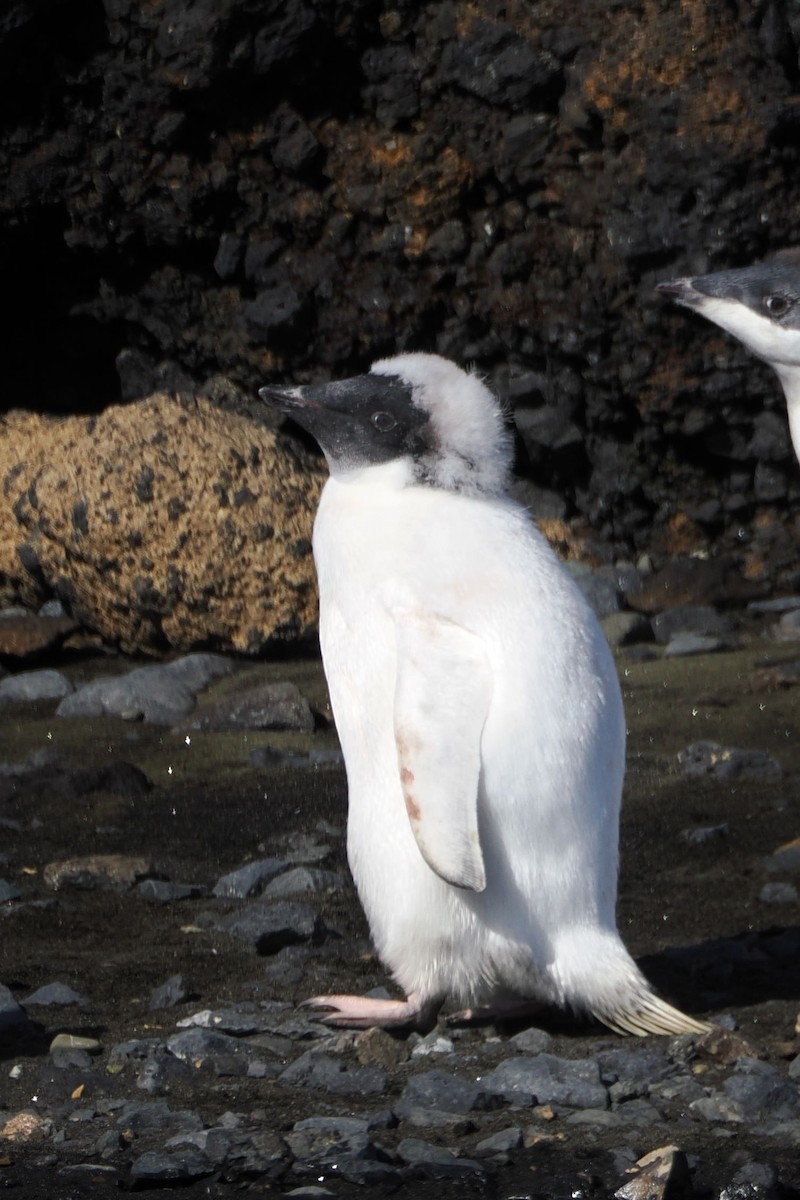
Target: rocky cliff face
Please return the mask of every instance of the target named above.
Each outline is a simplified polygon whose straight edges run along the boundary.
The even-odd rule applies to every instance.
[[[4,180],[0,258],[12,314],[6,321],[4,404],[50,411],[89,411],[164,389],[192,391],[221,373],[249,392],[266,380],[353,373],[380,355],[421,348],[479,365],[517,410],[529,499],[549,514],[578,517],[614,548],[697,551],[751,545],[754,562],[800,513],[800,470],[791,455],[778,383],[720,333],[652,296],[659,277],[743,264],[795,239],[798,162],[798,11],[779,0],[503,3],[498,0],[377,3],[338,0],[11,0],[0,16],[0,167]]]

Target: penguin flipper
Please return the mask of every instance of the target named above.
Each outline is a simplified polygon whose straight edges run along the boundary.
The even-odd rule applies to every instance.
[[[429,612],[403,610],[394,614],[397,642],[397,675],[394,716],[394,728],[401,785],[408,817],[420,852],[433,871],[451,885],[479,892],[486,887],[486,877],[478,830],[478,795],[481,766],[480,741],[492,694],[492,673],[482,639],[459,625]]]

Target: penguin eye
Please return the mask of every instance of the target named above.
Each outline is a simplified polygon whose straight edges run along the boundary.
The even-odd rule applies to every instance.
[[[376,429],[380,432],[387,432],[393,429],[397,423],[394,417],[390,414],[386,412],[374,412],[370,418],[371,422]]]
[[[791,301],[787,296],[780,294],[774,294],[768,296],[765,301],[765,305],[771,316],[779,317],[785,315],[791,306]]]

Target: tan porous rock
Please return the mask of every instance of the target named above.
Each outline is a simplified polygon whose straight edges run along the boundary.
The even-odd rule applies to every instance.
[[[15,411],[0,420],[0,603],[34,606],[57,594],[75,618],[126,652],[152,653],[201,647],[255,654],[270,644],[307,636],[316,623],[316,594],[310,543],[311,527],[325,470],[301,450],[250,418],[218,408],[205,398],[189,400],[158,394],[127,406],[112,406],[99,415],[57,419]]]

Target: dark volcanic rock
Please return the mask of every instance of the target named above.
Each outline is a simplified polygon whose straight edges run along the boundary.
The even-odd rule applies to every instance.
[[[407,348],[437,350],[505,381],[537,377],[542,386],[524,396],[526,408],[558,410],[524,436],[538,486],[563,498],[567,512],[618,543],[689,555],[707,552],[718,533],[756,581],[797,570],[784,556],[800,506],[800,494],[777,383],[724,336],[651,295],[657,279],[752,261],[791,240],[798,169],[797,11],[782,3],[740,7],[716,1],[707,8],[557,3],[535,11],[487,0],[470,7],[425,3],[378,9],[355,4],[154,3],[77,8],[16,2],[0,27],[0,52],[6,116],[0,141],[8,220],[0,247],[14,301],[7,322],[6,405],[56,411],[92,411],[155,391],[190,391],[226,375],[252,396],[264,378],[349,375],[380,355]],[[69,505],[75,539],[91,537],[93,514],[78,491]],[[31,581],[41,568],[26,546]]]

